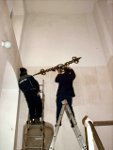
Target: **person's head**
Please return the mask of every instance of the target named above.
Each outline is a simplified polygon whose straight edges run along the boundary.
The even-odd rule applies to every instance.
[[[20,70],[20,76],[26,75],[27,73],[27,69],[23,67],[21,67]]]
[[[69,67],[65,67],[64,72],[66,73],[64,74],[69,74],[70,72],[70,68]]]
[[[58,74],[59,72],[61,74],[63,71],[63,67],[62,69],[63,64],[59,64],[57,67]]]

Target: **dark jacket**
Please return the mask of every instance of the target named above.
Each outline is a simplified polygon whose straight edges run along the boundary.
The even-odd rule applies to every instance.
[[[23,75],[25,76],[21,76],[19,80],[19,87],[25,95],[26,91],[27,92],[34,90],[38,93],[40,91],[39,87],[39,83],[35,80],[33,76],[29,75]]]
[[[74,97],[75,95],[73,87],[73,80],[75,79],[76,75],[72,69],[68,69],[62,74],[58,74],[56,77],[55,82],[58,82],[59,84],[57,92],[57,97],[62,97],[63,98],[70,97]]]

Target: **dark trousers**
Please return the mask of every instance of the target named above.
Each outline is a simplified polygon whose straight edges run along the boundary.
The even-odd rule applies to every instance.
[[[72,105],[72,97],[65,97],[67,98],[61,97],[57,97],[56,104],[57,109],[56,112],[56,123],[58,120],[59,116],[62,106],[62,102],[63,100],[67,100],[69,106],[73,114],[73,116],[75,116],[74,113]]]
[[[36,118],[40,118],[42,115],[42,103],[40,95],[37,95],[36,91],[32,90],[33,91],[30,91],[26,93],[25,94],[26,99],[28,106],[29,110],[30,120]]]

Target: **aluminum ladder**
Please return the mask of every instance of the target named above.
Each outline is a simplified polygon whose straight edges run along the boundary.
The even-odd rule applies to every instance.
[[[60,114],[57,122],[55,126],[54,136],[53,137],[49,150],[54,150],[55,148],[55,144],[59,129],[61,121],[62,121],[62,119],[64,112],[65,111],[69,120],[69,121],[73,123],[73,130],[75,134],[78,141],[79,145],[81,149],[82,150],[87,150],[87,147],[85,142],[84,141],[83,136],[82,136],[80,131],[77,125],[77,122],[74,116],[73,115],[73,114],[68,104],[67,100],[63,100],[65,101],[62,101],[62,106]]]

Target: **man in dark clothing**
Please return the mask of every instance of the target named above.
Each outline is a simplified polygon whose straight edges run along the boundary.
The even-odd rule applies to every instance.
[[[25,68],[20,68],[20,78],[18,84],[19,82],[19,87],[22,92],[23,92],[26,99],[29,110],[30,121],[31,123],[35,123],[37,119],[38,123],[40,119],[41,116],[42,118],[42,103],[41,98],[39,93],[40,91],[39,83],[35,79],[32,75],[28,75],[27,73],[27,69]]]
[[[57,98],[56,102],[57,108],[56,117],[56,121],[57,123],[58,119],[62,106],[62,102],[63,100],[67,100],[68,103],[71,110],[73,114],[74,117],[74,114],[72,106],[72,97],[76,96],[75,95],[73,87],[73,80],[75,79],[76,75],[74,71],[72,71],[74,70],[68,67],[67,66],[64,70],[63,74],[61,69],[58,69],[58,74],[55,79],[55,82],[59,83],[58,89],[57,92]],[[71,123],[72,127],[73,127],[72,121]]]

